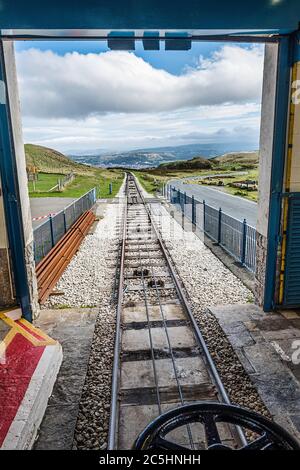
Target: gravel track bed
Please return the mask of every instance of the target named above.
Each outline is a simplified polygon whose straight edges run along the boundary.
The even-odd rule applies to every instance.
[[[103,301],[96,323],[86,378],[81,397],[73,444],[73,449],[86,450],[106,449],[110,411],[111,387],[111,380],[113,361],[113,355],[115,332],[115,306],[108,302],[106,306]]]
[[[143,291],[139,291],[135,292],[125,292],[123,296],[124,298],[124,303],[131,302],[140,302],[144,301],[144,295]],[[160,291],[159,289],[159,294],[162,301],[171,300],[176,300],[178,299],[177,294],[175,289],[161,289]],[[147,301],[151,303],[156,303],[158,299],[156,289],[151,289],[147,288],[146,291],[147,297]]]
[[[163,206],[159,211],[156,205],[153,211],[155,214],[154,219],[162,222],[161,233],[170,253],[178,273],[182,281],[194,315],[213,358],[225,387],[232,402],[270,417],[269,413],[244,369],[215,316],[209,312],[208,307],[225,304],[241,304],[253,301],[253,295],[231,271],[226,268],[223,264],[203,243],[194,233],[183,231],[181,226],[173,220]]]

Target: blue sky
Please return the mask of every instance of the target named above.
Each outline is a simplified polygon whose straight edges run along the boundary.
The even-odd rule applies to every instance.
[[[49,146],[65,152],[89,153],[100,150],[106,152],[167,145],[181,145],[185,143],[241,142],[241,149],[248,143],[258,147],[262,77],[263,46],[194,42],[190,51],[165,51],[163,43],[160,51],[144,51],[141,42],[136,42],[135,52],[110,51],[104,41],[19,41],[15,45],[23,121],[24,141]]]
[[[135,47],[135,54],[150,63],[156,68],[162,68],[173,74],[179,75],[184,70],[186,66],[194,66],[196,58],[200,55],[206,57],[211,53],[221,48],[223,43],[208,42],[204,43],[193,43],[192,48],[188,51],[164,51],[164,44],[161,44],[161,50],[157,51],[144,51],[141,41],[137,41]],[[51,50],[62,56],[69,52],[78,52],[82,54],[94,53],[97,54],[109,51],[106,41],[45,41],[21,41],[16,43],[15,48],[16,51],[22,51],[27,50],[33,47],[43,51]]]

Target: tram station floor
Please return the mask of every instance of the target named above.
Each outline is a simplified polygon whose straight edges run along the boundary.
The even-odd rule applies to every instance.
[[[300,440],[300,312],[289,310],[279,312],[265,313],[257,306],[253,304],[246,305],[229,305],[210,308],[211,313],[215,315],[236,353],[265,404],[276,422],[284,427]]]
[[[75,428],[79,409],[79,404],[86,376],[92,341],[98,310],[97,308],[68,308],[64,309],[57,309],[41,310],[40,316],[36,324],[62,345],[63,355],[63,361],[56,382],[40,427],[34,449],[41,450],[71,450],[72,448]]]

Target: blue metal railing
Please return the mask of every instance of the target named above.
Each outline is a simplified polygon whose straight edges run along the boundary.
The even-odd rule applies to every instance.
[[[67,231],[82,214],[84,212],[92,207],[96,201],[96,189],[95,187],[81,197],[73,202],[64,209],[53,216],[50,215],[48,219],[42,224],[35,228],[33,232],[34,236],[34,255],[36,264],[40,262],[63,236]]]
[[[218,244],[235,259],[252,272],[255,272],[256,260],[256,229],[248,224],[246,220],[240,221],[226,214],[220,209],[218,210],[210,206],[204,201],[199,201],[183,192],[170,185],[165,185],[163,192],[164,196],[173,204],[177,205],[188,219],[214,241]]]

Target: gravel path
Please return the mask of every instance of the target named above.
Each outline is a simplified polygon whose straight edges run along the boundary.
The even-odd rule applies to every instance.
[[[151,204],[152,210],[155,215],[155,220],[161,223],[161,233],[183,283],[193,311],[194,316],[200,328],[223,382],[232,402],[249,408],[270,417],[268,412],[220,326],[216,318],[209,312],[208,308],[216,305],[241,304],[253,301],[253,295],[231,271],[227,268],[223,264],[204,244],[194,233],[184,231],[180,225],[171,217],[165,208],[159,205]]]

